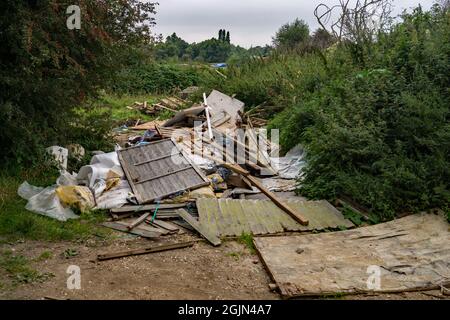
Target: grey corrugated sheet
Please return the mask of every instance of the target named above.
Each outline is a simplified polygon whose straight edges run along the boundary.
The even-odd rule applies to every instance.
[[[160,199],[181,191],[193,189],[210,184],[207,179],[193,164],[189,162],[177,148],[174,142],[170,139],[157,141],[144,146],[134,147],[119,151],[119,159],[135,195],[140,204],[150,203],[155,200]],[[161,157],[168,156],[165,158]],[[146,163],[143,162],[150,161]]]
[[[339,211],[326,201],[309,201],[291,200],[286,202],[289,207],[297,211],[310,221],[308,226],[303,226],[299,224],[283,211],[270,201],[266,200],[257,200],[209,199],[206,198],[197,200],[197,205],[200,223],[206,226],[218,236],[239,236],[244,232],[256,235],[273,234],[291,231],[308,231],[342,227],[350,228],[354,226],[352,222],[344,218]]]

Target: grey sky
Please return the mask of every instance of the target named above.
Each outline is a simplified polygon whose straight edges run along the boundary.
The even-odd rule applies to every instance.
[[[251,46],[270,44],[272,37],[280,26],[287,22],[292,21],[297,17],[303,19],[309,24],[313,31],[317,26],[313,12],[315,7],[320,3],[334,4],[337,0],[157,0],[160,4],[157,9],[157,25],[153,31],[158,34],[162,33],[164,37],[175,32],[188,42],[197,42],[217,36],[218,30],[224,28],[230,31],[233,43],[247,48]],[[421,4],[424,9],[429,9],[435,0],[394,0],[394,13],[399,14],[403,9],[407,9]]]

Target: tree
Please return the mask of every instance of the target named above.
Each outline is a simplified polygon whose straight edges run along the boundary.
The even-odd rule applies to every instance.
[[[224,29],[220,29],[219,32],[219,36],[218,40],[223,41],[225,41],[225,31]]]
[[[313,34],[311,38],[311,45],[316,48],[323,49],[325,49],[332,45],[335,40],[333,36],[327,31],[321,28],[318,28]]]
[[[309,37],[309,28],[307,24],[302,20],[296,19],[294,22],[283,25],[278,31],[273,39],[274,46],[280,49],[293,49],[303,44],[307,44]]]
[[[227,43],[231,43],[230,37],[230,33],[229,30],[226,34],[226,36],[225,40]]]
[[[119,67],[117,56],[122,52],[126,52],[128,47],[152,41],[150,27],[154,25],[155,4],[133,0],[81,0],[76,2],[82,14],[82,29],[69,30],[66,25],[66,10],[73,1],[55,1],[51,0],[29,1],[3,0],[0,4],[0,63],[1,67],[0,74],[0,160],[3,164],[9,160],[16,163],[33,160],[44,148],[56,143],[61,144],[65,142],[70,131],[68,127],[77,123],[77,116],[72,108],[81,104],[86,98],[95,94]]]

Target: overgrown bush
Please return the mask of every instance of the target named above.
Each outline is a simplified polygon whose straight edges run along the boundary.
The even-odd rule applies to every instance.
[[[307,152],[307,166],[299,192],[307,197],[332,199],[345,194],[370,209],[380,217],[387,219],[392,218],[395,212],[420,210],[435,207],[447,208],[450,202],[450,16],[448,12],[435,7],[429,12],[423,12],[419,7],[411,14],[403,14],[403,21],[392,27],[390,31],[379,35],[369,50],[362,50],[355,44],[347,42],[335,45],[321,53],[303,55],[277,54],[268,59],[253,61],[242,67],[228,70],[226,79],[214,79],[209,83],[230,94],[235,94],[250,106],[266,101],[284,107],[284,111],[276,115],[271,124],[271,128],[279,128],[281,132],[280,142],[285,151],[298,144],[302,144]]]
[[[199,81],[199,70],[194,67],[171,64],[165,64],[153,62],[147,62],[149,63],[133,65],[123,69],[118,72],[111,86],[113,92],[121,94],[134,93],[163,93],[172,91],[176,89],[183,89],[189,86],[197,85]]]
[[[121,62],[117,60],[117,52],[126,51],[128,47],[149,39],[148,27],[153,23],[154,4],[135,0],[121,1],[117,0],[111,1],[84,0],[76,1],[81,13],[81,29],[69,30],[66,23],[69,16],[66,12],[67,8],[75,3],[69,0],[55,1],[46,0],[32,1],[5,0],[0,2],[0,111],[0,160],[4,166],[7,163],[26,165],[36,161],[43,148],[56,144],[63,144],[67,138],[70,125],[78,121],[73,108],[81,104],[107,82],[114,69],[119,67]],[[92,133],[88,124],[83,124],[85,137]]]

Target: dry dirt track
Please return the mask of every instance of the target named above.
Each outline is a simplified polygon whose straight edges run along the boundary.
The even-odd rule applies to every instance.
[[[100,262],[93,261],[98,253],[113,252],[150,245],[151,241],[125,237],[108,244],[95,242],[80,244],[66,243],[32,242],[1,244],[0,250],[8,249],[32,259],[38,257],[43,251],[51,251],[54,256],[45,261],[35,262],[31,265],[41,272],[52,272],[54,277],[42,283],[22,284],[15,287],[10,286],[11,281],[6,273],[0,273],[0,299],[143,299],[147,300],[158,299],[279,299],[279,295],[270,291],[268,286],[270,280],[256,254],[251,254],[245,246],[234,241],[224,242],[221,247],[215,248],[206,243],[200,242],[189,248]],[[431,295],[439,295],[439,292],[413,293],[392,295],[344,297],[346,299],[436,299]],[[81,290],[68,290],[66,283],[69,276],[66,272],[69,265],[78,265],[81,269]],[[67,249],[75,249],[79,254],[70,258],[63,257],[63,252]],[[186,234],[173,239],[166,239],[163,241],[186,241],[194,238]]]

